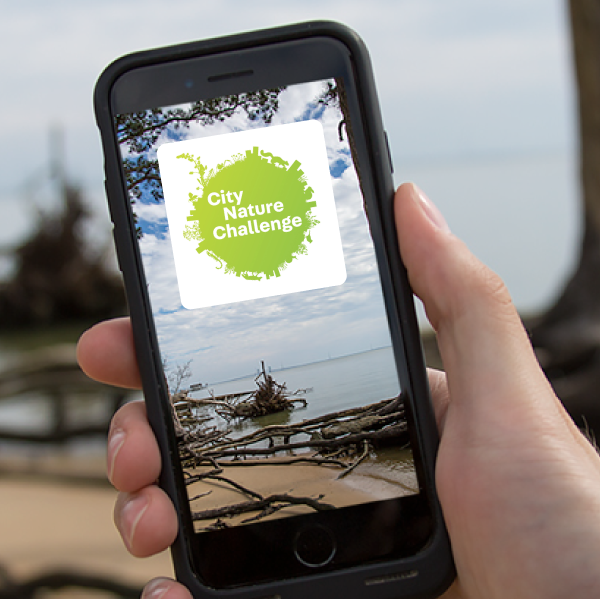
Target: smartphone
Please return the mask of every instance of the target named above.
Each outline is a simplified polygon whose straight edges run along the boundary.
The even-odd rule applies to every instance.
[[[392,208],[393,186],[391,163],[366,47],[353,31],[335,22],[311,22],[131,54],[112,63],[101,76],[95,89],[95,108],[105,156],[106,186],[119,262],[124,278],[149,417],[163,453],[162,483],[179,513],[179,533],[172,550],[177,577],[198,597],[273,598],[364,598],[435,597],[447,587],[454,576],[449,544],[433,482],[437,437],[412,295],[398,251]]]

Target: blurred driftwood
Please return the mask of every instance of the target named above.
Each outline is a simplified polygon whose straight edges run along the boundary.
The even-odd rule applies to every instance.
[[[142,588],[129,585],[105,577],[92,574],[87,574],[73,570],[67,570],[50,572],[33,577],[25,581],[16,581],[5,568],[0,567],[0,599],[33,599],[37,597],[45,596],[48,591],[54,591],[62,589],[79,590],[84,589],[107,593],[114,597],[125,599],[135,599],[141,596]]]
[[[17,398],[21,401],[43,398],[51,404],[51,416],[44,431],[17,430],[5,426],[0,428],[0,440],[15,441],[42,444],[61,444],[71,439],[96,435],[105,436],[108,430],[110,418],[114,412],[123,402],[129,391],[104,385],[91,380],[79,369],[74,345],[59,345],[27,352],[13,359],[0,373],[0,401]],[[69,412],[69,403],[74,397],[79,401],[103,401],[107,408],[102,411],[106,416],[95,421],[82,424],[72,423]]]

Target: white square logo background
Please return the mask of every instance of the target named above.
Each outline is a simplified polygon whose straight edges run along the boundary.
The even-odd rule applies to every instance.
[[[347,278],[322,126],[318,121],[310,120],[296,123],[164,144],[158,150],[158,158],[181,302],[185,308],[194,309],[341,285]],[[192,165],[189,161],[176,158],[183,153],[192,154],[210,169],[237,154],[243,154],[255,146],[280,157],[291,165],[295,160],[300,162],[308,184],[313,190],[311,215],[320,223],[310,230],[312,243],[307,244],[308,254],[297,256],[279,276],[258,281],[245,279],[217,268],[218,263],[205,252],[197,253],[198,241],[185,239],[183,234],[193,207],[188,193],[197,193],[197,175],[191,172]]]

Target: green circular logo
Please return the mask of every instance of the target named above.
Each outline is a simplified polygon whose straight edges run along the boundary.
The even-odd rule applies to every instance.
[[[185,239],[198,241],[197,253],[205,252],[216,261],[216,268],[245,279],[259,281],[264,278],[279,277],[289,263],[307,253],[311,241],[310,230],[319,223],[310,212],[316,201],[312,199],[313,191],[309,185],[298,161],[291,163],[255,147],[244,154],[237,154],[210,171],[192,154],[182,154],[177,157],[194,163],[195,170],[190,173],[198,176],[198,194],[190,193],[189,198],[193,206],[184,235]]]

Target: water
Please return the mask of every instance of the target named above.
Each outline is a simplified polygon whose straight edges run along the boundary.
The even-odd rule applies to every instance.
[[[271,375],[278,384],[285,383],[288,391],[293,392],[299,389],[307,389],[311,390],[304,396],[308,403],[307,408],[299,408],[283,415],[286,423],[293,423],[354,407],[358,407],[396,396],[400,393],[391,346],[352,355],[285,369],[272,370]],[[255,374],[248,377],[208,386],[216,396],[232,393],[256,390]],[[250,432],[254,429],[273,423],[273,417],[266,421],[265,417],[246,421],[243,432]],[[200,398],[209,397],[208,392],[192,392],[191,396]],[[273,415],[277,421],[281,422],[282,415]]]
[[[271,370],[271,375],[278,384],[285,383],[289,391],[309,388],[309,392],[304,396],[308,402],[307,407],[262,417],[230,422],[233,436],[247,435],[262,427],[274,424],[291,424],[354,407],[360,407],[397,396],[400,392],[391,346],[286,369]],[[419,492],[411,449],[393,446],[371,451],[368,458],[349,476],[344,478],[344,484],[379,500]],[[231,393],[255,390],[255,374],[241,379],[208,386],[216,396]],[[208,397],[208,392],[190,393],[195,397]],[[197,415],[207,415],[207,408],[200,408]],[[309,440],[303,435],[298,435],[294,441]],[[268,447],[266,440],[257,446]],[[224,421],[219,421],[221,428],[226,425]]]

